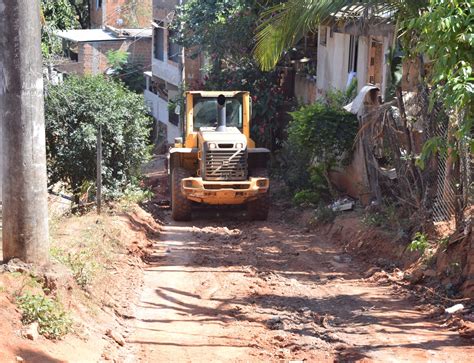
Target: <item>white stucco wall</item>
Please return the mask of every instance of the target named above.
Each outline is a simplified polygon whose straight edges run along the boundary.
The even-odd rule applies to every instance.
[[[367,83],[368,75],[368,69],[369,63],[368,65],[369,43],[369,38],[364,36],[360,36],[358,43],[357,71],[358,91],[360,91],[363,86]]]
[[[332,89],[345,90],[348,78],[348,65],[350,34],[334,33],[330,37],[330,32],[328,28],[327,35],[327,46],[321,45],[321,40],[319,39],[317,63],[318,64],[317,75],[317,89],[324,92]]]
[[[386,63],[386,59],[385,55],[386,55],[392,43],[392,39],[388,37],[384,37],[383,40],[383,62],[384,62],[381,88],[382,92],[381,93],[383,98],[385,98],[385,93],[388,85],[387,72],[388,66]]]
[[[153,117],[167,126],[167,143],[174,143],[174,139],[181,136],[179,128],[173,124],[169,122],[169,116],[168,103],[160,97],[149,90],[145,90],[144,94],[145,100],[150,107]]]
[[[348,78],[349,46],[350,42],[350,34],[338,33],[334,32],[331,37],[329,27],[327,33],[327,46],[321,45],[321,39],[318,39],[317,78],[317,82],[318,96],[331,89],[343,90],[346,89]],[[358,43],[357,68],[358,91],[366,84],[368,80],[370,36],[358,36]],[[381,89],[385,90],[387,83],[386,64],[384,56],[382,61],[383,63],[382,80]],[[378,37],[383,43],[383,54],[386,54],[391,42],[390,37]]]
[[[180,85],[181,81],[181,75],[177,66],[170,64],[166,61],[161,61],[154,58],[152,64],[152,72],[154,76],[160,78],[169,83],[176,86]],[[167,59],[166,54],[165,55],[165,59]]]

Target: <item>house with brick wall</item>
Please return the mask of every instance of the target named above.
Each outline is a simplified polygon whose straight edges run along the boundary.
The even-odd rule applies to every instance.
[[[89,0],[90,20],[91,28],[95,29],[110,26],[118,28],[149,28],[152,9],[152,0]]]
[[[152,29],[119,29],[108,27],[104,29],[87,29],[62,31],[56,33],[63,41],[64,60],[55,65],[55,68],[61,72],[69,74],[86,75],[104,74],[109,67],[107,59],[107,52],[120,50],[129,53],[129,63],[136,65],[145,70],[150,68],[150,57],[152,46]]]
[[[188,52],[172,40],[172,31],[168,28],[175,14],[176,7],[181,4],[183,0],[153,0],[153,42],[151,61],[151,71],[145,72],[146,82],[145,98],[151,113],[155,119],[158,127],[166,137],[165,144],[172,144],[175,138],[181,136],[180,119],[178,114],[180,110],[170,106],[178,100],[182,91],[180,89],[183,83],[190,84],[202,78],[201,71],[203,58],[192,59],[187,56]]]

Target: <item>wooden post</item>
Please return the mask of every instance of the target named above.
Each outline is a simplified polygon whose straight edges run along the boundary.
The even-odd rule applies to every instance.
[[[3,256],[4,262],[13,258],[40,265],[48,262],[49,254],[46,159],[42,62],[40,24],[40,0],[0,0],[0,121],[3,127],[3,215]]]
[[[101,212],[102,198],[102,127],[103,126],[99,125],[97,133],[97,142],[96,146],[97,160],[97,167],[96,188],[96,194],[97,212],[100,216]]]

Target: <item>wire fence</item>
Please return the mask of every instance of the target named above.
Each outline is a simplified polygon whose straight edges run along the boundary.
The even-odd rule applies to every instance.
[[[371,148],[377,160],[379,168],[384,165],[385,170],[392,168],[396,174],[396,178],[390,180],[379,173],[380,186],[383,198],[393,198],[416,212],[411,215],[418,219],[429,218],[436,222],[447,221],[460,216],[473,205],[473,162],[468,144],[457,145],[457,154],[450,153],[447,147],[449,135],[448,130],[449,119],[441,104],[431,105],[429,90],[423,89],[416,92],[411,92],[403,95],[403,106],[405,113],[400,110],[400,105],[395,102],[382,108],[383,110],[375,118],[371,128]],[[423,146],[429,140],[438,140],[440,145],[444,145],[424,160],[424,166],[419,163]]]
[[[447,153],[437,153],[436,158],[436,172],[434,181],[436,186],[436,196],[433,203],[433,220],[436,222],[445,221],[449,220],[455,211],[455,206],[456,198],[454,190],[454,185],[446,178],[447,170]],[[442,124],[438,126],[434,136],[436,137],[440,137],[444,140],[447,140],[447,127]]]

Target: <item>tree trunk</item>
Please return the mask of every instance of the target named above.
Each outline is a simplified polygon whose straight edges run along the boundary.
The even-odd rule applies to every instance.
[[[3,246],[4,260],[16,258],[35,264],[44,264],[48,261],[49,253],[46,160],[43,89],[40,24],[40,0],[0,0],[0,120],[3,126],[3,148],[2,152],[4,164],[3,177]]]

